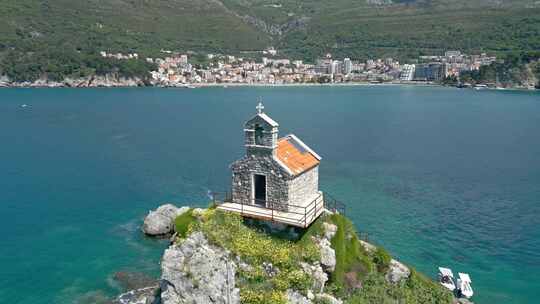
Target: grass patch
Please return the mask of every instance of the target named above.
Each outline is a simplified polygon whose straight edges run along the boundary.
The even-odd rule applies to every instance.
[[[328,218],[338,228],[335,235],[331,241],[332,248],[334,248],[336,255],[336,265],[335,270],[331,275],[329,289],[342,296],[346,295],[354,286],[356,281],[360,280],[373,271],[374,265],[372,259],[360,243],[352,222],[342,215],[334,214]]]
[[[427,303],[440,304],[447,304],[452,303],[453,296],[441,286],[429,279],[412,270],[410,279],[395,285],[387,283],[383,274],[374,272],[367,276],[363,283],[363,288],[355,293],[344,302],[348,304],[365,304],[374,303],[391,304],[396,303],[419,304]]]
[[[211,242],[229,250],[252,264],[260,265],[264,262],[269,262],[278,267],[286,269],[293,266],[300,261],[311,263],[319,259],[319,254],[318,249],[313,242],[303,241],[294,242],[262,231],[253,229],[244,224],[241,216],[237,214],[224,212],[219,210],[208,210],[199,226]]]
[[[263,291],[257,291],[249,289],[241,289],[240,295],[241,297],[241,303],[246,304],[286,304],[287,302],[286,296],[282,292],[270,291],[269,290]]]
[[[175,230],[181,238],[185,238],[187,235],[190,229],[191,224],[195,222],[197,220],[196,219],[193,215],[193,209],[189,209],[188,211],[179,216],[175,219]]]

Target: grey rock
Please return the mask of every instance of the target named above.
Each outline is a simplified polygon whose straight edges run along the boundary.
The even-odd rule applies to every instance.
[[[365,241],[361,240],[359,240],[360,244],[365,248],[365,250],[371,253],[376,251],[376,246],[373,245]]]
[[[43,77],[32,82],[11,82],[7,76],[0,76],[0,86],[21,87],[130,87],[151,85],[155,84],[147,79],[139,78],[138,77],[128,78],[121,77],[114,73],[105,75],[93,76],[78,78],[66,78],[61,81],[53,81]]]
[[[312,303],[310,299],[307,298],[297,291],[296,290],[292,290],[288,289],[286,294],[287,296],[287,302],[290,304],[310,304]]]
[[[142,229],[145,234],[153,236],[159,236],[168,235],[174,232],[174,222],[175,218],[189,210],[189,207],[185,207],[179,208],[171,204],[166,204],[161,206],[154,211],[150,211],[144,220]]]
[[[326,272],[333,272],[335,269],[336,263],[335,250],[332,248],[329,240],[325,238],[324,238],[318,242],[320,252],[321,260],[321,264]]]
[[[161,285],[161,300],[163,304],[175,304],[180,303],[203,304],[209,303],[226,304],[240,303],[239,289],[235,287],[235,275],[237,267],[233,260],[229,257],[229,253],[223,249],[209,244],[202,232],[194,232],[179,244],[170,246],[164,253],[161,264],[162,275]]]
[[[263,262],[262,266],[264,270],[269,277],[273,277],[277,275],[280,272],[278,268],[276,267],[271,263]]]
[[[316,302],[319,302],[329,304],[343,304],[343,301],[332,296],[332,295],[324,293],[322,293],[315,295]]]
[[[313,280],[313,283],[312,288],[315,292],[319,293],[323,291],[325,284],[328,280],[328,276],[323,270],[320,264],[318,263],[314,265],[306,264],[308,263],[301,262],[300,265],[305,273],[309,275]]]
[[[112,301],[113,304],[160,304],[159,291],[159,286],[157,285],[153,286],[132,290],[123,294],[122,294]]]
[[[314,295],[312,290],[308,290],[307,293],[307,297],[309,300],[313,300],[315,299],[315,295]]]
[[[305,28],[309,22],[310,18],[306,17],[294,18],[284,23],[280,24],[270,24],[261,19],[252,16],[247,15],[243,16],[238,16],[241,18],[247,23],[263,31],[272,35],[280,36],[291,31]]]
[[[129,78],[119,77],[114,74],[110,74],[102,76],[91,76],[83,78],[75,78],[77,79],[66,78],[61,84],[68,87],[125,87],[144,86],[145,84],[143,80],[137,77],[133,78]]]
[[[385,277],[388,282],[391,283],[397,283],[404,279],[407,279],[410,275],[410,270],[408,267],[401,263],[396,260],[392,259],[390,263],[389,269]]]
[[[330,241],[335,235],[337,231],[337,226],[333,224],[325,222],[323,224],[324,233],[324,237]]]

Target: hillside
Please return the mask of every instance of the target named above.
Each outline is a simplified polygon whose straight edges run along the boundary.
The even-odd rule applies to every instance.
[[[444,1],[440,0],[426,1],[408,1],[374,0],[358,1],[348,0],[326,1],[315,0],[309,1],[277,1],[283,6],[279,7],[268,6],[268,1],[223,0],[225,5],[243,16],[247,15],[262,19],[265,23],[282,25],[283,30],[277,36],[277,45],[288,52],[307,59],[322,55],[326,52],[331,52],[336,55],[358,58],[391,56],[395,58],[408,58],[422,54],[439,54],[449,49],[458,49],[470,52],[484,51],[505,53],[515,51],[540,50],[540,4],[530,1],[486,1],[482,0],[466,1]]]
[[[376,56],[390,56],[403,59],[418,55],[439,53],[447,49],[458,49],[469,52],[484,51],[502,54],[517,51],[540,50],[540,4],[534,0],[502,0],[446,1],[339,0],[333,1],[311,0],[306,1],[290,0],[275,1],[259,0],[101,0],[79,1],[57,0],[36,1],[30,0],[5,0],[0,7],[0,68],[5,72],[8,66],[23,65],[17,73],[29,79],[41,74],[47,74],[50,69],[60,69],[59,75],[99,73],[99,59],[94,57],[101,50],[113,52],[136,52],[143,55],[158,55],[160,50],[197,51],[255,55],[254,51],[273,44],[286,55],[302,59],[311,60],[327,52],[359,59]],[[66,69],[65,65],[83,66],[82,72],[76,68]]]
[[[339,214],[324,214],[307,229],[294,230],[290,227],[271,225],[261,221],[243,219],[240,215],[211,208],[205,209],[176,208],[170,205],[159,207],[157,212],[169,212],[177,215],[175,219],[173,243],[164,253],[161,263],[162,274],[158,286],[143,288],[125,293],[118,298],[117,303],[129,304],[142,303],[190,303],[297,304],[346,303],[350,304],[373,303],[452,303],[453,299],[451,293],[438,284],[395,260],[383,249],[360,240],[351,221]],[[151,213],[145,221],[144,232],[157,227],[147,224],[158,217]]]

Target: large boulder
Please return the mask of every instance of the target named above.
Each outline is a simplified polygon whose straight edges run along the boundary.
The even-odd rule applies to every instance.
[[[386,280],[390,283],[397,283],[404,279],[407,279],[410,275],[411,273],[409,268],[396,260],[392,259],[389,266],[389,269],[386,275]]]
[[[180,303],[203,304],[211,303],[218,304],[231,304],[240,303],[239,289],[235,287],[235,275],[237,267],[235,262],[229,257],[229,253],[223,249],[209,244],[203,233],[195,231],[179,244],[175,244],[165,250],[161,264],[162,275],[161,279],[161,300],[163,304],[175,304]]]
[[[175,218],[189,210],[189,207],[183,207],[179,208],[171,204],[166,204],[159,207],[154,211],[150,211],[144,220],[142,229],[145,234],[152,236],[164,236],[172,234],[174,231],[174,222]]]

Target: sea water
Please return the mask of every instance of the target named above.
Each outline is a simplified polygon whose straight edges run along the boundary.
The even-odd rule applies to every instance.
[[[472,275],[475,303],[537,303],[540,290],[540,94],[533,92],[463,90],[436,87],[387,86],[355,87],[276,87],[184,89],[0,89],[0,279],[0,303],[97,303],[122,291],[112,277],[119,271],[139,271],[158,278],[160,257],[168,242],[142,237],[140,226],[146,213],[166,201],[180,205],[207,206],[209,191],[227,190],[231,176],[229,164],[243,155],[243,122],[253,115],[259,96],[263,99],[266,112],[280,124],[280,135],[294,133],[323,157],[320,170],[320,188],[347,204],[347,213],[361,233],[373,242],[384,246],[397,258],[434,278],[439,265]]]

